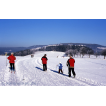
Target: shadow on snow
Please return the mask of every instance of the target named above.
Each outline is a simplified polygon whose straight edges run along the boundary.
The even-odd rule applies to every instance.
[[[52,71],[56,73],[60,74],[64,76],[69,76],[67,75],[63,73],[64,74],[57,72],[59,71],[49,69]]]
[[[68,75],[60,73],[58,73],[58,71],[50,69],[52,72],[60,74],[64,76],[68,76]],[[38,67],[34,67],[36,68],[42,71],[44,70]]]
[[[36,68],[42,71],[44,70],[38,67],[34,67]]]

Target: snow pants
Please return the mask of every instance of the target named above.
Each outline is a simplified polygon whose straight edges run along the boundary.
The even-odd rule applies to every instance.
[[[14,70],[15,69],[14,64],[15,63],[10,63],[10,69],[12,70],[13,69]]]
[[[43,64],[43,71],[47,71],[47,64]]]
[[[59,74],[61,71],[62,75],[63,73],[62,69],[59,69]]]
[[[72,71],[72,72],[75,78],[76,72],[75,74],[74,68],[69,68],[69,77],[71,77],[71,69]]]

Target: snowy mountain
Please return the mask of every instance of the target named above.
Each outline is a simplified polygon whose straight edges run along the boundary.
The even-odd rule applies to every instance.
[[[103,59],[103,56],[101,56],[96,59],[96,57],[92,55],[91,58],[90,58],[86,56],[83,58],[77,57],[76,55],[75,60],[75,66],[76,78],[73,78],[73,74],[69,79],[68,74],[68,68],[66,65],[66,63],[69,57],[64,57],[63,59],[64,52],[53,52],[55,51],[46,52],[40,51],[42,52],[36,52],[34,55],[34,59],[33,57],[32,59],[30,55],[26,56],[16,56],[16,62],[15,64],[16,72],[15,74],[9,70],[9,64],[7,60],[7,67],[6,64],[6,56],[0,56],[0,85],[3,86],[106,86],[106,74],[104,74],[106,69],[106,60]],[[42,70],[43,66],[42,67],[41,57],[45,54],[47,54],[48,62],[47,61],[47,66],[48,68],[46,72]],[[63,65],[63,74],[59,74],[57,65],[59,64],[60,61]],[[58,59],[57,57],[58,55]]]
[[[37,50],[41,48],[42,47],[47,48],[45,47],[54,46],[65,45],[69,45],[72,46],[70,45],[83,46],[81,47],[85,46],[90,48],[96,52],[96,51],[100,52],[102,50],[106,48],[106,46],[104,46],[96,44],[92,44],[80,43],[59,43],[61,44],[57,44],[45,45],[36,45],[28,47],[0,47],[0,54],[5,54],[5,52],[16,52],[28,49]]]
[[[97,47],[97,48],[102,50],[105,49],[106,49],[106,47]]]

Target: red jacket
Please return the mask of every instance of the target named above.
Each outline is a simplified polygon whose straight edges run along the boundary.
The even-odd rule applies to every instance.
[[[42,60],[42,64],[47,64],[47,60],[49,60],[44,56],[40,59]]]
[[[15,63],[14,59],[15,61],[16,59],[16,57],[12,55],[11,55],[8,57],[9,63]]]
[[[70,65],[69,66],[74,68],[74,66],[75,60],[72,58],[71,58],[66,62]]]

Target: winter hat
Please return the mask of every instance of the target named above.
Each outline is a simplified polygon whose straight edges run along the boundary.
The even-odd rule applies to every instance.
[[[72,58],[72,56],[69,57]]]
[[[60,61],[59,63],[61,63]]]
[[[10,54],[15,54],[13,52]]]

